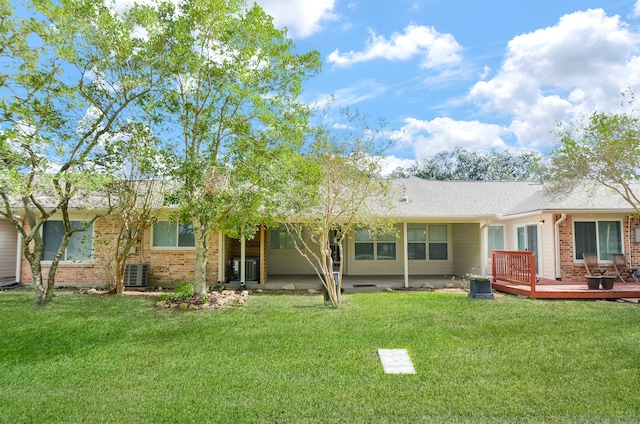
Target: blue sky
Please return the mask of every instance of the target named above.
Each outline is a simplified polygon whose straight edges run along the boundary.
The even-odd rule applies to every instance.
[[[354,107],[375,117],[385,118],[392,136],[399,139],[389,153],[390,168],[458,147],[476,151],[529,150],[548,151],[556,140],[551,132],[557,122],[576,119],[597,110],[615,111],[620,107],[622,99],[619,94],[629,88],[640,94],[640,0],[547,0],[529,1],[495,0],[256,0],[273,17],[277,26],[287,28],[299,51],[319,50],[323,61],[323,72],[306,84],[304,98],[306,102],[322,104],[333,93],[337,105]]]

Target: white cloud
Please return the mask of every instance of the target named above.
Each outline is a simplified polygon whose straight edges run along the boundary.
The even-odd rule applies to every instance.
[[[287,27],[289,31],[289,36],[305,38],[312,35],[322,30],[325,22],[337,19],[337,15],[334,12],[335,4],[336,0],[257,0],[256,2],[262,7],[265,12],[273,17],[275,26],[281,28]],[[118,13],[122,13],[133,7],[134,3],[149,5],[155,4],[155,0],[106,0],[111,2],[113,9]],[[171,0],[175,5],[179,4],[180,0]],[[247,3],[252,6],[253,1]]]
[[[328,61],[336,66],[343,67],[358,63],[366,62],[376,59],[382,59],[392,61],[406,61],[418,56],[422,58],[422,67],[429,69],[455,64],[461,61],[459,54],[462,48],[451,34],[441,34],[432,27],[421,26],[412,24],[405,28],[404,33],[393,33],[389,40],[370,31],[370,36],[364,51],[350,51],[346,53],[341,53],[337,49],[328,56]]]
[[[470,92],[470,98],[478,102],[484,112],[498,113],[513,117],[510,128],[521,146],[544,147],[556,141],[551,132],[556,122],[571,119],[596,110],[612,110],[620,106],[619,94],[628,88],[639,87],[640,60],[638,56],[639,39],[618,16],[609,17],[601,8],[564,15],[556,25],[518,36],[511,40],[508,45],[506,58],[501,68],[492,79],[477,82]]]
[[[386,156],[381,159],[381,164],[382,168],[381,172],[383,176],[389,176],[392,172],[398,168],[408,168],[417,162],[412,159],[400,158],[393,156]]]
[[[355,86],[339,89],[335,93],[323,95],[312,103],[321,108],[330,103],[335,107],[340,107],[353,106],[359,103],[376,98],[383,94],[387,89],[385,86],[373,80],[362,80]]]
[[[405,118],[405,124],[398,133],[396,138],[401,139],[402,144],[412,146],[418,161],[443,151],[450,151],[457,147],[475,151],[499,151],[507,149],[507,145],[503,137],[509,135],[509,130],[499,125],[483,123],[478,121],[457,121],[448,117],[440,117],[429,121],[425,121],[414,118]]]
[[[640,17],[640,0],[639,0],[637,1],[636,1],[633,12],[631,13],[631,17],[633,18],[637,18]]]
[[[274,24],[279,28],[287,27],[289,31],[289,35],[293,37],[307,37],[321,31],[325,22],[338,19],[334,12],[335,0],[257,0],[257,3],[270,15],[274,18]]]

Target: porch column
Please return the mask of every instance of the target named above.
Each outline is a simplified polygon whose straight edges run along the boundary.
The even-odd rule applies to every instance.
[[[488,246],[488,228],[492,221],[488,220],[484,223],[480,223],[480,246],[481,258],[480,265],[481,263],[480,275],[487,275],[488,270],[487,269],[489,255]]]
[[[409,272],[408,249],[408,236],[407,232],[408,226],[405,221],[403,224],[403,243],[404,249],[403,247],[404,255],[403,253],[404,271],[404,287],[407,288],[409,287]]]
[[[224,253],[223,249],[224,237],[221,231],[218,234],[218,282],[220,283],[225,280],[224,259]]]
[[[266,283],[267,276],[266,267],[267,262],[266,259],[266,236],[265,225],[261,224],[259,228],[260,234],[260,243],[259,276],[259,283],[262,284]]]
[[[241,245],[241,252],[240,273],[240,279],[241,283],[244,283],[245,281],[246,276],[245,263],[246,245],[246,241],[244,235],[242,235],[240,239]]]

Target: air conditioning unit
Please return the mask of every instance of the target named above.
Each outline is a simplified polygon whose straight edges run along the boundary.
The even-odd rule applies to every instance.
[[[130,287],[146,287],[148,283],[148,264],[127,264],[126,266],[124,278],[124,285]]]
[[[245,281],[259,281],[259,258],[245,258]],[[231,281],[240,281],[241,279],[240,269],[241,269],[241,258],[234,258],[232,262],[231,269]]]

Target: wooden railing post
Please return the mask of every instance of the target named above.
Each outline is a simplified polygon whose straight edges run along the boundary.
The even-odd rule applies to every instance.
[[[529,285],[532,292],[535,291],[536,280],[535,263],[535,257],[533,252],[525,251],[516,251],[492,250],[492,273],[494,282],[499,280]]]

